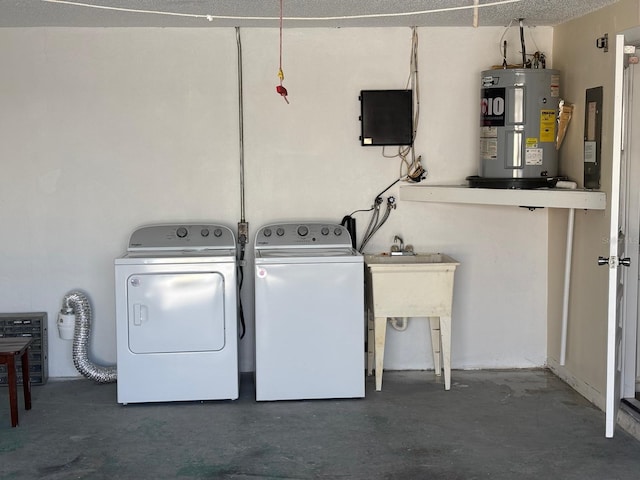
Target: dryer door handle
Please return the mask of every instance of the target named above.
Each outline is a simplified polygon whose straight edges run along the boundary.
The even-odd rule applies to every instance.
[[[140,304],[134,304],[134,315],[133,322],[135,326],[140,326],[148,320],[148,310],[146,305]]]

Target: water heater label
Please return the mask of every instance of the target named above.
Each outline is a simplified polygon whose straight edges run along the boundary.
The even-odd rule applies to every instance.
[[[481,127],[480,148],[480,154],[482,159],[485,160],[497,159],[498,141],[497,139],[498,135],[498,131],[496,127]]]
[[[526,148],[525,153],[525,165],[543,165],[543,148]]]
[[[498,136],[498,130],[496,127],[484,126],[485,127],[481,127],[481,137],[486,138],[497,138]]]
[[[555,142],[556,113],[554,110],[540,110],[540,142]]]
[[[482,86],[485,87],[490,87],[496,84],[498,80],[498,78],[496,78],[495,80],[493,76],[485,76],[483,77],[482,78]]]
[[[481,126],[492,126],[496,127],[505,125],[505,108],[506,88],[482,88],[481,111]]]
[[[489,139],[481,138],[480,145],[480,149],[481,159],[486,160],[493,160],[497,159],[497,139]]]
[[[560,85],[560,75],[555,74],[551,76],[551,83],[550,85],[551,97],[559,97]]]

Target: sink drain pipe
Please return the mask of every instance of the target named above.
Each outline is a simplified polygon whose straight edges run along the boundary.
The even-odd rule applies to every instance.
[[[98,383],[111,383],[116,381],[117,377],[116,370],[116,366],[100,366],[91,362],[88,357],[88,344],[90,336],[90,329],[92,314],[90,303],[88,298],[82,291],[71,291],[63,298],[63,305],[58,320],[58,326],[62,325],[74,315],[75,321],[73,335],[73,361],[76,368],[83,376]]]

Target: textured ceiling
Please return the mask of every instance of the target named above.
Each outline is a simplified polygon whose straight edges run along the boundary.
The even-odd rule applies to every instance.
[[[0,27],[38,27],[42,26],[69,27],[273,27],[278,26],[280,0],[27,0],[0,0]],[[285,21],[284,27],[353,27],[426,26],[472,26],[474,22],[474,0],[283,0]],[[477,26],[506,26],[514,19],[523,18],[528,26],[553,26],[581,16],[617,1],[613,0],[477,0]]]

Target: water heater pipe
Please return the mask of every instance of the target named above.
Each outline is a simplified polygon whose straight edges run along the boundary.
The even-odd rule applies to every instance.
[[[522,53],[522,68],[526,68],[527,61],[526,58],[526,49],[524,35],[524,27],[523,18],[519,19],[519,26],[521,43]]]
[[[574,231],[575,209],[571,208],[569,211],[567,229],[566,246],[564,282],[563,303],[561,341],[560,365],[564,366],[566,362],[566,355],[569,307],[569,300],[571,273],[572,255],[572,251]]]
[[[100,366],[92,363],[88,357],[88,344],[90,336],[90,327],[92,314],[90,304],[87,296],[82,291],[72,291],[65,295],[61,312],[63,314],[68,314],[73,312],[75,316],[75,323],[73,341],[73,361],[76,368],[82,375],[98,383],[111,383],[116,381],[117,375],[115,366]]]
[[[479,0],[474,0],[473,15],[473,28],[478,27],[478,14]]]

